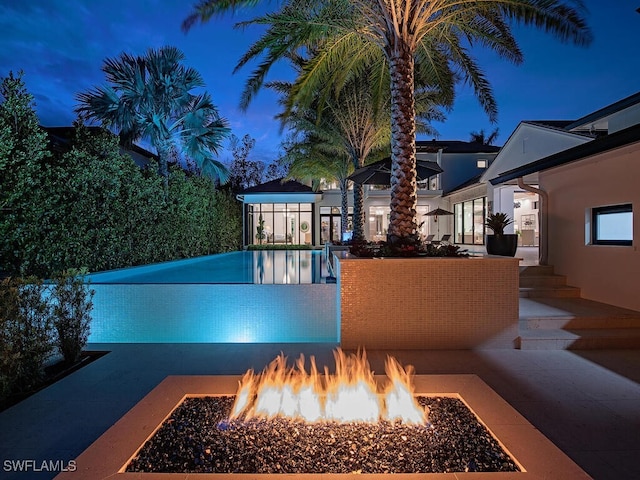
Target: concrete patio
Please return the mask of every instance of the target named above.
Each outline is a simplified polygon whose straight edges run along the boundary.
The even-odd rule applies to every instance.
[[[548,351],[529,351],[504,349],[475,351],[368,351],[372,369],[382,373],[387,353],[394,355],[404,364],[413,364],[418,374],[476,374],[584,470],[595,479],[636,478],[640,472],[637,460],[640,456],[640,350]],[[2,478],[23,479],[55,477],[53,472],[9,472],[11,460],[33,459],[37,465],[46,460],[68,462],[75,458],[168,375],[210,375],[239,374],[250,368],[261,369],[281,351],[293,358],[300,354],[315,355],[319,365],[333,365],[332,344],[92,344],[90,349],[111,350],[109,354],[0,414],[0,451],[2,455]]]

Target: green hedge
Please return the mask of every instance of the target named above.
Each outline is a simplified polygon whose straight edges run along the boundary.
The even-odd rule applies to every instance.
[[[0,270],[13,275],[32,275],[49,279],[63,270],[84,268],[91,272],[242,249],[242,227],[241,205],[229,191],[217,188],[211,180],[185,171],[175,165],[170,171],[169,194],[165,200],[161,179],[153,162],[146,170],[140,169],[127,154],[123,153],[115,136],[105,131],[98,134],[78,125],[68,149],[50,151],[46,134],[40,128],[33,109],[32,97],[26,92],[20,79],[10,76],[2,81],[0,112],[0,236]]]

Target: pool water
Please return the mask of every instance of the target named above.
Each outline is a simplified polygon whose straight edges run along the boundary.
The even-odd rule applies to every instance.
[[[94,292],[90,343],[323,343],[339,342],[339,322],[337,316],[336,284],[326,283],[327,273],[323,254],[318,251],[258,251],[254,252],[236,252],[93,274],[87,277]]]
[[[194,258],[92,274],[88,278],[92,284],[104,283],[153,284],[179,283],[184,284],[302,284],[321,283],[329,276],[322,252],[310,250],[268,250],[266,251],[240,251]]]

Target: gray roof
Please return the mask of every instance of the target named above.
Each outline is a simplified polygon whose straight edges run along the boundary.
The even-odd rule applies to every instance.
[[[634,105],[640,103],[640,92],[639,92],[589,114],[564,127],[568,130],[596,121]]]
[[[443,153],[492,153],[500,151],[500,147],[491,145],[487,145],[476,142],[468,142],[453,140],[448,140],[440,141],[435,139],[428,141],[416,141],[416,151],[419,153],[434,153],[443,148]]]
[[[447,190],[444,190],[442,195],[445,196],[449,195],[457,191],[462,190],[471,186],[480,184],[480,180],[482,176],[482,173],[479,174],[452,188]]]
[[[294,180],[285,181],[284,178],[280,178],[248,188],[238,193],[241,195],[265,193],[321,193],[319,192],[314,192],[311,187]]]
[[[640,124],[628,128],[609,135],[597,138],[590,142],[582,144],[546,157],[503,173],[489,182],[494,185],[500,184],[520,177],[563,165],[583,159],[590,156],[619,148],[640,141]]]

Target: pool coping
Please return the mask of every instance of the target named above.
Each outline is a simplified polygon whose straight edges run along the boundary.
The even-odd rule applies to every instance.
[[[54,478],[58,480],[104,479],[139,480],[149,479],[160,480],[215,480],[230,479],[247,480],[252,479],[269,480],[273,478],[303,478],[307,480],[341,480],[353,478],[352,474],[293,474],[281,475],[259,474],[176,474],[123,472],[124,467],[140,448],[154,433],[180,402],[187,396],[222,395],[235,394],[241,375],[228,376],[168,376],[80,455],[75,460],[75,471],[63,472]],[[436,395],[455,396],[461,398],[498,440],[503,448],[514,458],[523,471],[499,473],[475,473],[393,474],[393,478],[405,480],[430,479],[498,479],[502,480],[557,479],[587,479],[591,478],[576,464],[476,375],[467,374],[463,375],[418,375],[414,377],[416,395]],[[373,480],[389,478],[387,474],[362,474],[362,476]]]

